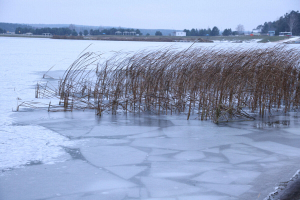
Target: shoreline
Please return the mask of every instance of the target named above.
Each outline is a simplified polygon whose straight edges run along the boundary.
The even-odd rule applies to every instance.
[[[290,177],[290,180],[283,182],[279,182],[277,188],[276,186],[274,192],[270,193],[264,200],[279,200],[277,199],[284,200],[299,200],[300,198],[300,180],[299,176],[300,174],[300,170],[297,170],[297,171],[291,179]]]
[[[11,34],[13,35],[5,34],[0,34],[0,37],[11,37],[34,38],[39,38],[60,39],[83,40],[91,40],[114,41],[135,41],[140,42],[138,41],[145,42],[189,42],[210,43],[227,43],[225,42],[232,43],[270,43],[268,42],[277,43],[283,43],[288,41],[292,38],[278,36],[220,36],[187,36],[183,37],[177,36],[122,36],[110,35],[88,36],[57,36],[53,37],[38,35],[33,35],[29,36],[27,35]],[[297,37],[293,37],[294,41],[295,39],[300,37],[295,36]]]
[[[0,34],[0,37],[15,37],[30,38],[50,38],[51,40],[52,37],[40,35],[33,35],[29,36],[25,35],[11,34]]]

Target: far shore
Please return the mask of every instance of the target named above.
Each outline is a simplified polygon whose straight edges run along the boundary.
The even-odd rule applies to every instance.
[[[244,35],[236,36],[187,36],[183,37],[177,36],[138,36],[108,35],[86,36],[58,36],[50,37],[52,36],[34,35],[30,35],[8,34],[0,34],[0,37],[12,37],[35,38],[39,38],[62,39],[86,40],[92,40],[115,41],[135,41],[158,42],[202,42],[206,43],[219,42],[230,42],[234,43],[251,42],[259,42],[263,43],[270,42],[276,42],[286,40],[290,37],[274,36],[267,36],[263,35],[257,36]]]
[[[51,38],[50,36],[36,35],[30,35],[16,34],[0,34],[0,37],[17,37],[32,38]]]

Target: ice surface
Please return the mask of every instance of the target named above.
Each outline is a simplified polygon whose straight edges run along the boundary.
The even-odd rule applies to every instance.
[[[197,151],[185,151],[183,152],[178,154],[173,157],[179,160],[195,160],[205,158],[205,157],[204,153]]]
[[[221,193],[233,196],[238,196],[242,194],[251,189],[252,186],[250,185],[246,185],[228,184],[200,184],[200,186],[205,187],[205,188],[220,192]]]
[[[203,159],[204,161],[213,162],[226,162],[227,161],[226,158],[218,155],[219,156],[208,156],[207,158]]]
[[[80,123],[75,119],[70,122],[70,120],[56,120],[59,122],[53,123],[54,122],[48,123],[42,123],[38,125],[44,126],[50,129],[59,133],[64,136],[73,137],[78,137],[83,136],[87,134],[91,131],[93,126],[96,123],[84,120],[82,122],[80,119]]]
[[[134,146],[142,146],[154,148],[164,148],[174,150],[200,150],[221,145],[223,145],[235,143],[249,143],[253,140],[243,137],[235,136],[224,136],[220,134],[221,135],[211,135],[211,137],[205,136],[206,137],[202,137],[200,134],[198,137],[193,137],[191,138],[187,137],[177,138],[179,137],[171,138],[157,138],[137,139],[131,144]]]
[[[247,162],[257,160],[261,158],[260,156],[256,156],[250,155],[245,156],[246,154],[246,152],[241,151],[233,149],[227,149],[229,150],[225,150],[221,152],[229,159],[230,163],[236,164],[239,163]]]
[[[169,150],[161,149],[153,148],[150,154],[151,155],[160,155],[174,153],[178,152],[179,151]]]
[[[82,147],[81,150],[83,156],[93,164],[100,167],[103,167],[120,165],[137,164],[143,162],[146,158],[148,154],[146,153],[131,147],[121,146],[99,146],[97,147]]]
[[[107,126],[103,125],[105,126],[96,126],[86,135],[89,136],[116,136],[127,135],[129,136],[137,134],[144,133],[153,132],[153,131],[158,129],[158,127],[150,127],[132,126]]]
[[[237,200],[237,198],[225,196],[213,195],[215,196],[211,195],[199,195],[197,196],[186,196],[180,197],[177,199],[182,200]]]
[[[158,137],[166,137],[162,131],[159,131],[159,129],[155,129],[157,130],[147,132],[145,133],[138,134],[136,135],[126,137],[129,138],[134,138],[132,139],[137,138],[146,138],[153,137],[151,138]]]
[[[125,143],[129,143],[130,141],[131,140],[121,139],[117,139],[105,138],[103,139],[93,138],[94,137],[90,138],[84,139],[84,143],[86,147],[95,147],[99,146],[116,145],[120,145]]]
[[[96,200],[118,200],[126,198],[127,195],[126,190],[113,190],[108,192],[97,191],[93,192],[89,192],[78,194],[62,195],[64,194],[57,193],[55,197],[51,197],[48,199],[55,200]]]
[[[293,156],[297,157],[299,156],[300,148],[297,148],[285,145],[282,144],[269,141],[265,141],[267,142],[256,142],[251,144],[251,145],[274,153],[281,154],[288,156]]]
[[[275,162],[279,161],[279,160],[278,156],[269,156],[266,158],[260,159],[259,162]]]
[[[164,133],[168,136],[171,137],[183,137],[188,138],[186,137],[196,138],[200,138],[211,137],[212,135],[216,137],[217,136],[221,134],[222,136],[227,135],[231,136],[238,135],[243,135],[251,133],[251,131],[247,130],[224,127],[208,126],[210,127],[202,126],[178,126],[174,127],[170,127],[163,129]]]
[[[200,182],[205,182],[221,184],[229,184],[235,182],[235,183],[239,182],[240,183],[242,179],[243,184],[247,184],[254,180],[254,179],[260,175],[260,172],[242,170],[238,170],[230,169],[231,170],[226,169],[228,170],[216,171],[218,170],[213,170],[206,172],[195,178],[193,179]]]
[[[83,161],[67,161],[63,163],[58,163],[55,165],[49,165],[41,167],[37,165],[26,168],[19,169],[18,172],[14,171],[14,170],[6,172],[6,177],[1,177],[0,186],[0,199],[20,199],[25,200],[40,199],[58,197],[60,196],[65,198],[71,195],[76,195],[78,200],[80,196],[91,194],[92,195],[96,192],[101,191],[100,195],[104,192],[110,193],[112,189],[116,189],[133,188],[137,186],[135,184],[124,180],[101,169],[94,167]],[[17,187],[18,192],[15,191]]]
[[[133,166],[120,166],[106,167],[106,169],[121,177],[125,179],[129,179],[138,174],[148,168],[144,166],[137,166],[131,165]]]
[[[160,199],[167,200],[176,200],[176,198],[147,198],[144,200],[162,200]]]
[[[202,150],[205,152],[218,153],[220,152],[220,149],[218,148],[210,148]]]
[[[93,111],[55,112],[47,112],[47,109],[35,110],[22,108],[17,112],[11,115],[17,104],[34,98],[34,87],[38,81],[46,82],[51,79],[39,79],[51,66],[56,65],[49,75],[56,76],[62,73],[76,58],[81,51],[89,45],[91,41],[58,40],[26,38],[0,38],[1,47],[0,52],[1,61],[0,66],[0,93],[0,199],[11,200],[19,199],[72,200],[99,200],[159,199],[186,200],[235,200],[264,199],[281,182],[289,180],[299,168],[300,151],[299,117],[294,117],[294,114],[249,122],[235,122],[216,125],[208,121],[195,120],[196,116],[191,116],[191,120],[186,120],[186,115],[171,116],[127,115],[112,116],[108,114],[98,118]],[[94,41],[89,51],[134,51],[145,48],[156,49],[164,46],[169,47],[172,43]],[[199,44],[193,46],[224,48],[251,48],[253,44]],[[178,43],[174,46],[181,49],[192,45],[185,43]],[[34,99],[46,104],[55,99]],[[289,121],[288,125],[280,124],[280,120]],[[260,47],[274,46],[274,44],[267,44]],[[278,121],[273,124],[267,120]],[[50,80],[56,85],[56,80]]]
[[[171,178],[185,176],[190,176],[194,175],[207,171],[219,168],[220,169],[221,169],[232,166],[229,164],[224,163],[204,162],[194,162],[182,161],[179,161],[175,162],[153,162],[151,166],[150,173],[149,175],[155,177],[167,177]]]
[[[296,135],[300,135],[300,133],[299,128],[287,128],[289,129],[285,129],[285,131]]]
[[[174,181],[164,179],[148,177],[141,177],[141,179],[142,183],[146,186],[152,198],[153,197],[170,197],[175,196],[203,191],[208,191],[202,188],[190,185]]]

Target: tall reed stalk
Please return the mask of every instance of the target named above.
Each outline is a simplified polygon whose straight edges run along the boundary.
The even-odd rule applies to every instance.
[[[253,119],[245,110],[256,112],[262,117],[275,110],[282,109],[287,112],[293,109],[298,109],[300,104],[300,93],[299,50],[287,48],[283,46],[277,46],[269,48],[229,49],[205,48],[190,48],[180,51],[173,50],[169,48],[152,51],[140,51],[134,54],[117,53],[103,62],[96,54],[87,52],[79,57],[68,69],[59,83],[57,95],[60,99],[65,110],[74,109],[95,109],[97,115],[101,115],[105,111],[115,114],[119,111],[130,112],[147,112],[155,114],[163,114],[186,113],[188,120],[193,113],[197,113],[200,120],[211,119],[216,123],[222,120],[228,121],[236,118]],[[40,96],[41,92],[37,90],[36,97]],[[37,86],[41,89],[47,90],[47,87]]]

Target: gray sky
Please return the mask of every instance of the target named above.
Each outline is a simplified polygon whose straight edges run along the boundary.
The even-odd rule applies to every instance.
[[[103,26],[107,26],[157,29],[161,28],[168,29],[179,29],[204,28],[216,26],[220,29],[230,28],[235,29],[238,24],[243,24],[246,30],[251,30],[266,21],[273,21],[291,10],[300,10],[300,0],[0,0],[0,22],[18,23],[61,24],[73,24]]]

